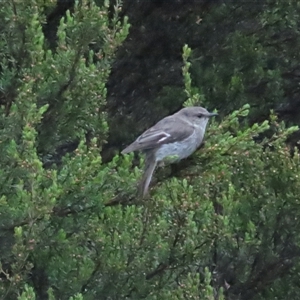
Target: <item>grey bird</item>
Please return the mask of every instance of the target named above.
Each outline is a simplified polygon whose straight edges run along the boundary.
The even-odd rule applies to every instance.
[[[152,127],[147,130],[120,153],[124,154],[135,151],[141,151],[145,153],[145,169],[140,186],[140,192],[143,198],[147,194],[153,173],[157,165],[163,165],[166,160],[170,163],[176,162],[188,157],[199,147],[203,140],[207,124],[210,117],[218,115],[215,113],[209,113],[205,108],[199,107],[186,107],[174,114],[166,117],[161,120]]]

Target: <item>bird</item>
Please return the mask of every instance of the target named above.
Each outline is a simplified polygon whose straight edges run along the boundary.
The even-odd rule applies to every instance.
[[[202,143],[208,122],[211,117],[219,115],[216,113],[210,113],[205,108],[198,106],[194,106],[192,107],[186,107],[171,115],[164,118],[143,133],[132,143],[121,152],[123,155],[131,152],[140,151],[145,154],[145,167],[141,182],[140,183],[140,194],[143,198],[147,195],[149,187],[154,171],[157,166],[162,166],[165,162],[172,163],[177,162],[190,156]]]

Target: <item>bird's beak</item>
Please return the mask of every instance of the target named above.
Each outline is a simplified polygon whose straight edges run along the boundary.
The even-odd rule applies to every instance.
[[[216,113],[208,113],[207,116],[208,117],[218,116],[218,114]]]

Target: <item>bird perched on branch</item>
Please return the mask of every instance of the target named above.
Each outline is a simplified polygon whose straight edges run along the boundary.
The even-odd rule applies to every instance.
[[[209,113],[205,108],[199,107],[186,107],[174,114],[166,117],[147,130],[120,153],[124,154],[135,151],[141,151],[145,153],[145,170],[140,185],[140,192],[143,197],[147,194],[153,173],[157,165],[162,165],[166,160],[171,163],[179,161],[189,156],[199,147],[203,140],[207,124],[210,117],[218,115],[215,113]]]

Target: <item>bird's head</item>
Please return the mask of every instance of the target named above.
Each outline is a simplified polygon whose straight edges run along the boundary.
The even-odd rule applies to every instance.
[[[216,113],[212,113],[208,112],[205,108],[196,106],[198,107],[188,107],[184,108],[177,113],[181,115],[185,118],[190,122],[200,127],[203,127],[204,130],[206,126],[208,121],[211,117],[219,115]]]

